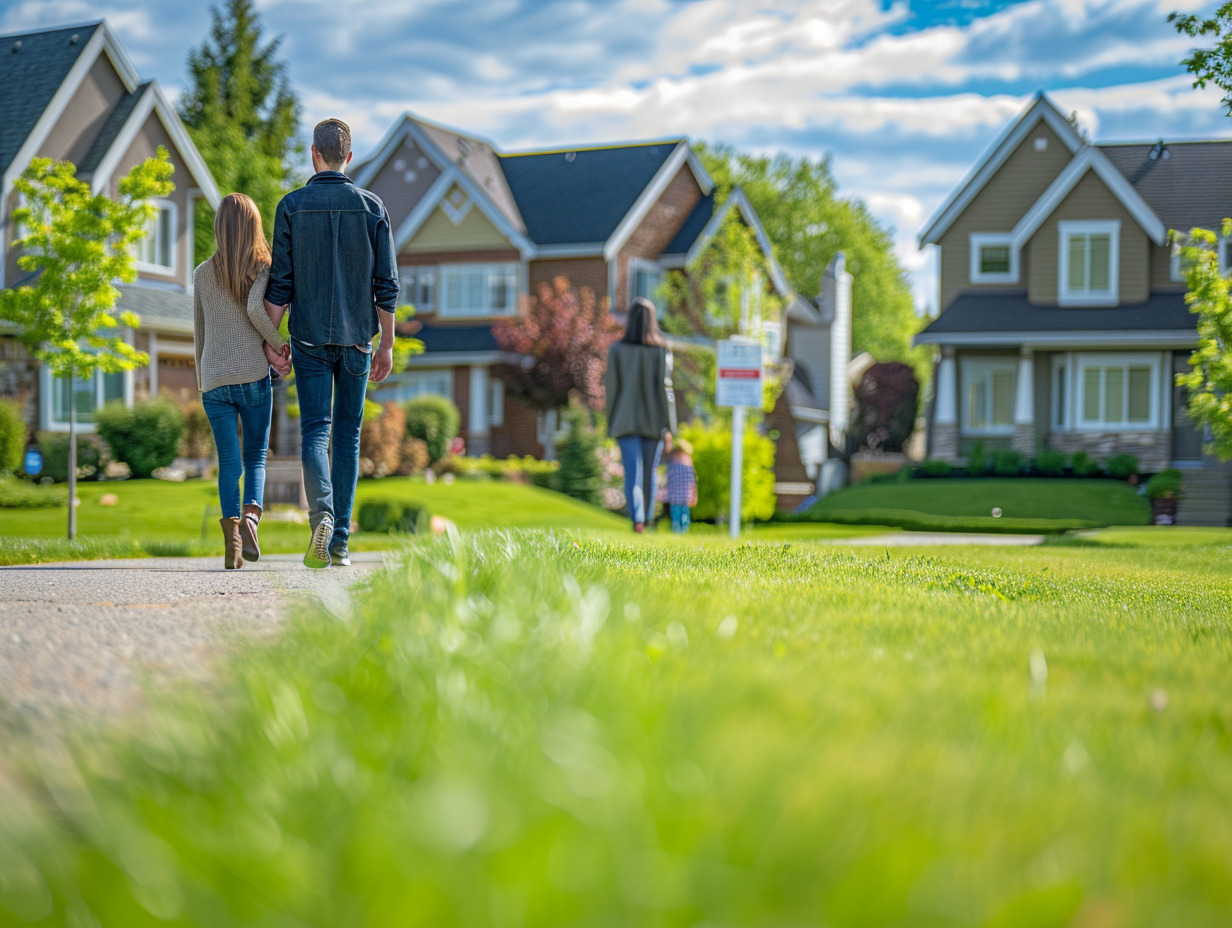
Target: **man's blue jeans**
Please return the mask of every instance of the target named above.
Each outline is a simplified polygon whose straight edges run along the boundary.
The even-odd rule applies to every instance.
[[[360,432],[372,353],[356,347],[335,345],[311,346],[293,341],[292,356],[299,402],[302,443],[301,456],[311,525],[314,530],[324,515],[330,515],[334,522],[333,542],[347,541],[358,474]],[[329,458],[332,437],[332,466]]]
[[[663,447],[662,439],[630,435],[617,438],[625,474],[625,492],[628,511],[633,523],[647,523],[653,519],[656,495],[656,472]]]
[[[218,485],[221,512],[224,518],[240,518],[242,514],[240,487],[241,469],[244,477],[243,503],[262,506],[272,405],[271,381],[268,375],[260,380],[243,384],[221,386],[203,393],[202,402],[213,433],[219,462]],[[236,424],[243,426],[242,451]]]

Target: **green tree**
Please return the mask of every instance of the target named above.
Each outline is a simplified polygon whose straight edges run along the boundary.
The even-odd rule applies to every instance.
[[[17,263],[31,282],[0,292],[0,318],[17,325],[21,342],[32,356],[47,367],[54,376],[65,379],[70,401],[68,539],[76,537],[76,412],[72,381],[92,378],[96,372],[115,373],[146,365],[149,358],[114,332],[118,324],[136,328],[141,320],[131,312],[112,313],[120,295],[112,281],[131,282],[136,278],[133,251],[155,213],[148,199],[167,196],[175,188],[170,178],[173,170],[166,149],[160,147],[156,156],[136,166],[118,183],[118,198],[92,192],[90,185],[76,178],[76,167],[68,162],[36,157],[15,184],[26,204],[14,212],[14,221],[23,232],[15,244],[23,252]]]
[[[189,85],[179,101],[180,115],[222,193],[241,192],[253,198],[261,212],[267,236],[272,234],[274,212],[279,200],[296,178],[294,156],[303,150],[295,141],[302,107],[289,85],[285,64],[277,58],[281,38],[275,38],[263,44],[261,18],[252,0],[227,0],[222,7],[212,7],[212,24],[209,37],[188,58]],[[203,259],[213,253],[212,212],[206,209],[198,209],[194,253]]]
[[[1183,242],[1182,261],[1187,287],[1186,301],[1197,318],[1199,346],[1189,357],[1190,371],[1177,375],[1177,383],[1188,391],[1188,415],[1195,424],[1209,428],[1211,437],[1205,448],[1223,460],[1232,459],[1232,356],[1226,348],[1232,341],[1232,282],[1221,270],[1218,255],[1216,232],[1195,228]],[[1222,236],[1232,236],[1232,219],[1223,222]]]
[[[925,352],[911,347],[911,338],[920,327],[906,273],[895,256],[891,234],[880,226],[860,199],[840,196],[827,158],[794,158],[788,155],[760,156],[737,151],[732,146],[701,144],[697,151],[718,188],[718,199],[737,185],[745,192],[761,220],[790,286],[800,294],[814,298],[820,290],[824,269],[838,250],[846,253],[848,270],[854,275],[852,298],[852,351],[867,351],[880,361],[902,361],[911,363],[921,377],[928,375]]]
[[[1168,19],[1180,33],[1195,38],[1215,36],[1214,47],[1196,48],[1182,62],[1194,76],[1193,86],[1204,89],[1208,82],[1224,91],[1223,103],[1232,116],[1232,2],[1225,2],[1209,15],[1172,13]]]

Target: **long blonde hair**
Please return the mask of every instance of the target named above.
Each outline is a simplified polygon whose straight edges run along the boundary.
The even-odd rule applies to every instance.
[[[232,193],[223,198],[214,219],[215,254],[213,258],[213,268],[216,282],[242,307],[247,304],[250,289],[261,271],[271,265],[271,252],[264,235],[260,212],[252,199],[243,193]]]

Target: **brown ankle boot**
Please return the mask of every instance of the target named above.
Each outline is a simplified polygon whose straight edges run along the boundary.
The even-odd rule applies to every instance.
[[[220,519],[225,545],[224,564],[225,569],[237,569],[242,567],[240,519],[224,517]]]
[[[258,527],[262,514],[262,507],[255,504],[245,504],[243,508],[243,513],[240,523],[240,532],[242,543],[242,559],[256,562],[260,557],[260,551],[258,539]]]

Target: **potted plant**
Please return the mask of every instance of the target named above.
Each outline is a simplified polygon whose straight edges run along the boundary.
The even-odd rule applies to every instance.
[[[1168,468],[1151,476],[1146,484],[1146,494],[1152,505],[1152,525],[1173,525],[1176,521],[1178,501],[1185,494],[1180,471],[1174,468]]]

